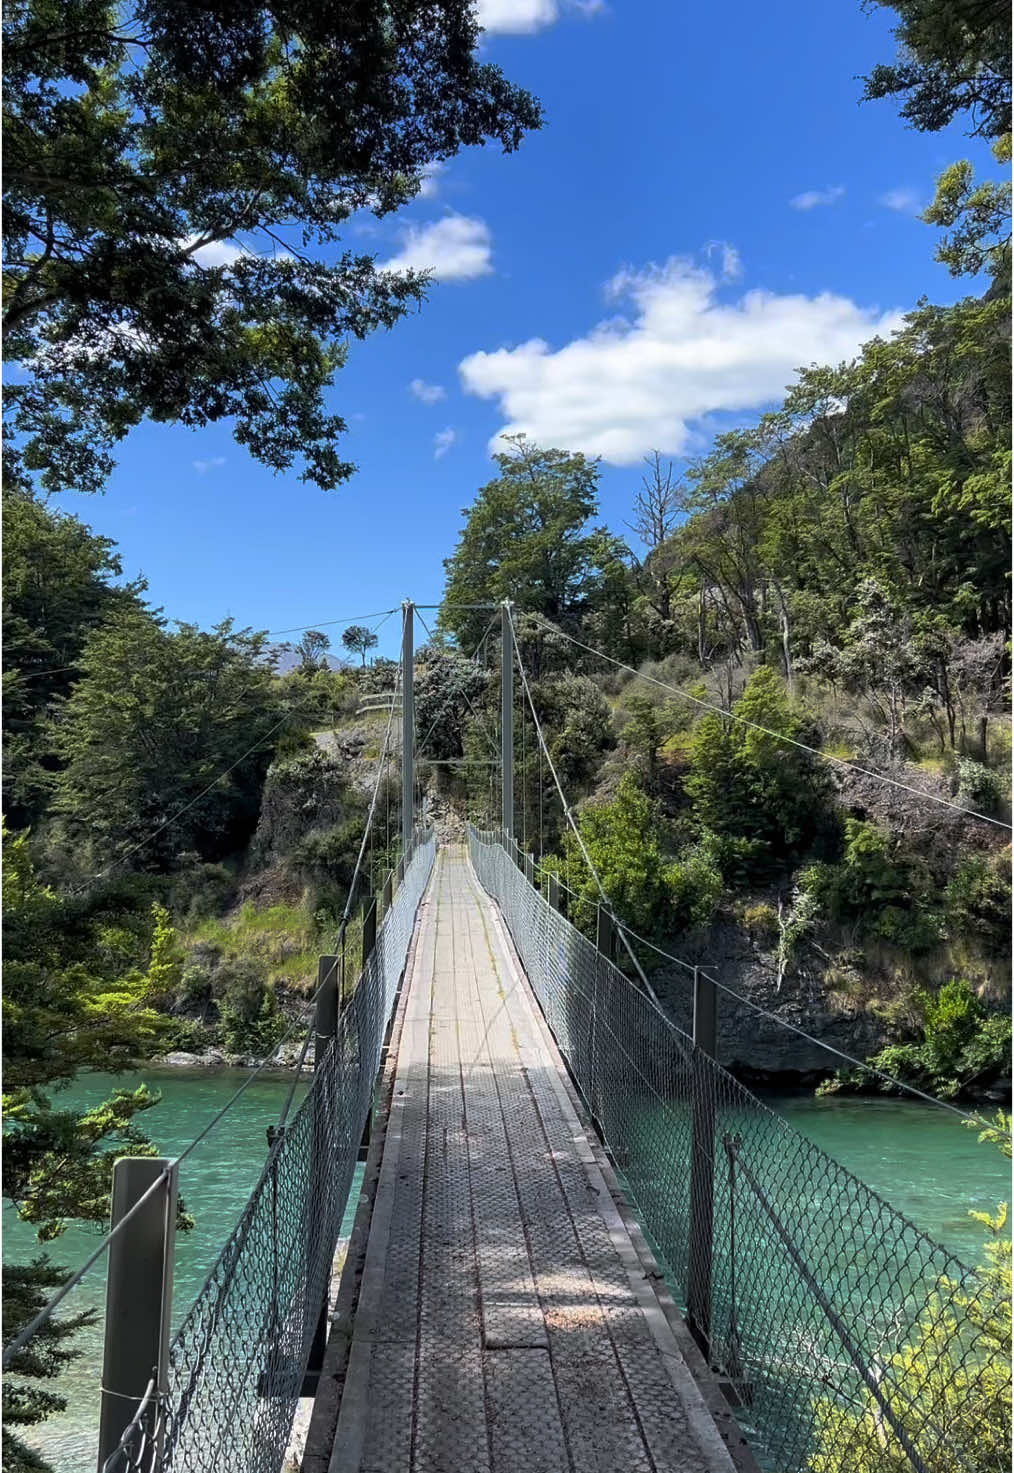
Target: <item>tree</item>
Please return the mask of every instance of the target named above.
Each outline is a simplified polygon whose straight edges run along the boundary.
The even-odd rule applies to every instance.
[[[346,629],[342,636],[342,644],[351,653],[360,653],[363,667],[365,667],[367,652],[377,646],[379,637],[364,625],[353,624]]]
[[[4,1113],[3,1194],[46,1242],[60,1236],[70,1218],[105,1225],[114,1157],[158,1154],[134,1119],[159,1101],[146,1087],[117,1089],[102,1103],[84,1111],[59,1109],[53,1094],[85,1068],[121,1073],[164,1048],[169,1021],[154,1005],[178,986],[182,956],[166,911],[158,906],[122,913],[114,895],[69,901],[38,881],[24,837],[5,833],[3,860],[4,952]],[[50,1379],[75,1352],[66,1342],[87,1317],[74,1316],[54,1322],[16,1356],[4,1385],[4,1468],[45,1467],[24,1450],[12,1427],[37,1422],[65,1405],[64,1399],[36,1383]],[[43,1255],[27,1265],[4,1266],[4,1331],[7,1342],[15,1337],[65,1275]]]
[[[618,916],[638,931],[654,934],[672,933],[709,922],[722,891],[721,876],[702,851],[693,847],[677,857],[660,805],[645,793],[635,774],[625,773],[612,799],[583,806],[579,816],[580,833]],[[599,893],[570,829],[564,833],[564,870],[566,882],[580,898],[570,917],[592,935]]]
[[[52,717],[80,674],[77,662],[88,638],[109,614],[119,607],[137,607],[146,584],[140,579],[118,587],[110,580],[122,576],[122,565],[113,542],[97,535],[75,517],[57,513],[31,496],[5,486],[3,500],[3,611],[4,633],[3,773],[5,813],[15,829],[38,821],[52,790],[57,763],[47,731]]]
[[[468,652],[477,645],[489,620],[488,612],[463,607],[512,599],[518,611],[536,613],[565,630],[575,630],[602,590],[604,568],[623,559],[624,545],[603,528],[587,525],[597,513],[598,463],[580,454],[536,447],[520,436],[508,437],[509,449],[494,456],[501,474],[481,488],[473,505],[463,513],[466,519],[455,553],[444,564],[447,576],[439,623]]]
[[[285,712],[264,655],[266,635],[237,630],[226,620],[208,633],[183,622],[170,632],[164,620],[140,609],[119,610],[91,637],[80,659],[82,675],[65,705],[53,743],[65,767],[57,779],[53,810],[79,839],[83,836],[102,859],[101,868],[138,845],[137,864],[159,867],[180,851],[196,851],[204,858],[219,858],[241,847],[253,831],[259,810],[262,783]]]
[[[425,275],[384,271],[372,257],[341,250],[342,229],[358,210],[385,215],[417,196],[426,166],[494,138],[509,152],[542,120],[537,101],[476,56],[478,24],[467,0],[296,0],[284,6],[252,0],[138,0],[121,7],[95,0],[17,0],[5,9],[4,187],[7,255],[4,271],[5,354],[29,370],[30,382],[7,385],[13,430],[7,474],[54,489],[98,490],[112,467],[111,448],[143,417],[198,426],[230,419],[237,441],[276,472],[302,463],[304,479],[332,488],[353,472],[335,448],[346,422],[325,408],[327,389],[345,358],[347,341],[394,323],[425,296]]]
[[[679,483],[673,484],[673,465],[671,461],[664,468],[660,452],[656,450],[645,461],[649,470],[642,478],[642,488],[635,498],[634,507],[635,521],[628,524],[650,551],[656,550],[670,537],[683,504],[683,493]]]
[[[732,712],[750,726],[707,713],[696,726],[690,751],[691,770],[683,786],[693,801],[694,818],[705,835],[716,835],[723,863],[730,872],[754,872],[763,875],[807,851],[830,824],[831,787],[826,768],[807,752],[778,739],[774,732],[794,740],[807,738],[806,726],[789,701],[779,678],[769,667],[762,667],[752,675]]]
[[[892,96],[903,98],[900,115],[919,131],[936,131],[947,126],[961,113],[971,114],[971,135],[993,140],[1010,131],[1011,83],[1011,14],[1005,0],[863,0],[866,7],[880,6],[897,12],[900,22],[893,32],[899,44],[899,58],[892,64],[879,64],[865,81],[864,101]]]
[[[1008,176],[1000,181],[976,181],[972,164],[965,159],[952,165],[938,178],[934,200],[921,217],[927,222],[950,230],[937,248],[936,259],[947,265],[952,275],[975,275],[984,270],[992,276],[999,289],[1009,293],[1011,274],[1011,185],[1009,175],[1011,156],[1011,136],[1009,132],[994,142],[993,149],[997,162],[1007,168]]]
[[[330,646],[330,639],[325,633],[315,630],[307,630],[295,647],[296,653],[300,656],[301,670],[311,673],[326,666],[326,654]]]

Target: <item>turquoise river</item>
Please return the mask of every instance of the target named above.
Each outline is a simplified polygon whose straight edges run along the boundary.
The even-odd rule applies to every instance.
[[[795,1095],[767,1099],[790,1123],[865,1181],[923,1230],[969,1262],[979,1260],[983,1231],[967,1216],[971,1209],[988,1210],[1010,1197],[1010,1166],[994,1148],[980,1144],[955,1116],[932,1107],[896,1101]],[[181,1170],[181,1191],[197,1225],[177,1241],[173,1319],[178,1321],[199,1291],[263,1166],[267,1127],[275,1122],[289,1086],[287,1078],[259,1078]],[[94,1467],[102,1330],[99,1324],[81,1333],[82,1356],[68,1368],[58,1388],[68,1399],[68,1409],[36,1430],[32,1441],[58,1473],[81,1473]],[[167,1156],[177,1154],[195,1137],[246,1076],[237,1070],[195,1074],[176,1071],[147,1078],[162,1093],[162,1102],[145,1117],[146,1128]],[[47,1250],[56,1261],[71,1268],[85,1259],[98,1241],[94,1233],[74,1227]],[[4,1260],[23,1260],[39,1250],[31,1230],[4,1207]],[[138,1082],[95,1075],[78,1080],[58,1100],[76,1106],[97,1102],[114,1087]],[[101,1263],[67,1299],[69,1309],[103,1306],[104,1280]]]

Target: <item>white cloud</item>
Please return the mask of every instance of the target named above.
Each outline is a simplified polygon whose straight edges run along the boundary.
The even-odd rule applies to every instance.
[[[439,191],[441,175],[446,171],[447,166],[445,162],[437,160],[428,165],[420,176],[420,187],[417,199],[430,199],[435,197]]]
[[[820,190],[812,190],[806,191],[792,198],[789,202],[792,208],[802,211],[809,211],[816,207],[834,205],[845,193],[845,187],[839,185]]]
[[[226,457],[222,456],[214,456],[204,460],[194,460],[192,463],[196,471],[201,475],[205,474],[210,470],[218,469],[226,463]]]
[[[446,391],[443,386],[436,384],[430,384],[421,378],[416,377],[409,384],[410,393],[424,404],[433,405],[442,400],[446,397]]]
[[[237,243],[229,241],[214,241],[193,251],[190,258],[195,263],[204,267],[213,268],[232,265],[237,260],[252,253]],[[198,236],[192,236],[180,242],[181,247],[185,252],[190,250]]]
[[[589,19],[605,12],[608,8],[605,0],[477,0],[476,11],[478,23],[487,33],[514,34],[531,34],[556,22],[564,9]]]
[[[431,270],[437,280],[468,280],[492,272],[490,229],[484,221],[450,213],[442,219],[429,225],[409,227],[403,238],[402,248],[396,256],[383,264],[383,270]]]
[[[778,400],[800,366],[849,358],[871,336],[890,333],[903,323],[900,310],[883,314],[828,291],[812,297],[753,289],[729,305],[718,302],[716,275],[678,257],[663,265],[623,271],[609,285],[610,295],[631,299],[633,319],[611,318],[558,350],[538,338],[514,347],[471,354],[458,365],[465,390],[496,401],[507,421],[497,435],[524,432],[539,444],[584,451],[618,465],[635,464],[653,448],[680,455],[692,447],[704,417],[715,412],[755,410]]]
[[[880,203],[887,208],[897,212],[909,214],[918,214],[922,208],[922,202],[919,194],[915,189],[907,187],[899,187],[888,191],[880,197]]]
[[[717,253],[720,257],[722,278],[727,281],[738,279],[742,274],[742,263],[739,251],[728,242],[715,240],[709,242],[705,248],[705,253],[709,259]]]
[[[559,17],[559,6],[556,0],[478,0],[476,11],[478,24],[489,33],[530,34],[545,26],[553,24]]]
[[[456,442],[458,438],[457,431],[450,426],[434,435],[434,458],[438,460],[444,457]]]

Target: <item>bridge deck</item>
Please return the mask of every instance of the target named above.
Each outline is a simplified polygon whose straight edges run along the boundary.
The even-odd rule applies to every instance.
[[[561,1060],[516,962],[497,911],[481,888],[463,851],[443,849],[419,919],[387,1136],[329,1473],[689,1473],[733,1467],[650,1287],[572,1106]]]

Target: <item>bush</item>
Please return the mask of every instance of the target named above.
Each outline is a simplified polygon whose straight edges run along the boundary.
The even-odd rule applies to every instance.
[[[690,748],[690,772],[685,783],[698,825],[733,845],[724,853],[723,868],[728,877],[738,880],[765,876],[811,849],[834,829],[831,787],[828,773],[810,754],[765,733],[771,731],[795,739],[809,739],[811,735],[789,701],[779,676],[766,666],[753,673],[733,711],[753,726],[743,726],[709,713],[697,725]]]
[[[1011,882],[1010,865],[1011,849],[1007,848],[993,855],[973,854],[960,861],[944,893],[945,912],[950,930],[969,935],[983,945],[988,951],[1004,954],[1008,946],[1011,929]]]
[[[958,793],[968,804],[985,813],[994,813],[1001,807],[1006,795],[1001,774],[970,758],[962,756],[957,759],[958,777]]]
[[[855,924],[861,936],[884,941],[916,954],[927,951],[940,942],[943,932],[943,917],[937,905],[932,879],[913,856],[903,853],[898,839],[874,823],[846,818],[844,856],[838,864],[819,862],[808,867],[800,876],[800,889],[815,900],[823,912],[835,921]]]
[[[965,979],[951,979],[935,995],[927,991],[917,992],[915,1000],[921,1016],[922,1039],[916,1042],[889,1045],[867,1060],[870,1065],[890,1077],[945,1098],[959,1097],[971,1084],[981,1087],[1006,1074],[1010,1069],[1011,1021],[1008,1016],[989,1012]],[[894,1087],[861,1069],[839,1074],[823,1092],[874,1087],[892,1093]]]
[[[274,987],[268,979],[265,964],[248,956],[223,959],[215,979],[219,989],[219,1007],[223,1043],[230,1051],[264,1057],[273,1052],[285,1032],[285,1019],[279,1010]]]

